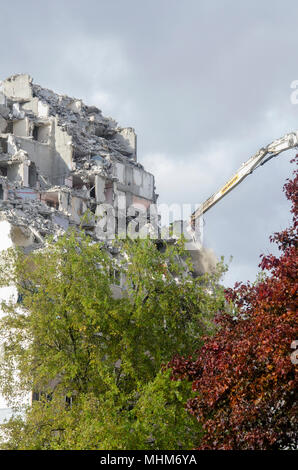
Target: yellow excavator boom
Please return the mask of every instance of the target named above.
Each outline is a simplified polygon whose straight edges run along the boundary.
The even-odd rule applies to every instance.
[[[191,224],[193,225],[196,219],[205,213],[227,194],[237,186],[242,181],[258,167],[262,165],[272,158],[285,151],[293,148],[298,145],[298,131],[296,131],[285,135],[281,138],[274,141],[265,147],[261,149],[240,167],[230,180],[198,207],[195,212],[191,216]]]

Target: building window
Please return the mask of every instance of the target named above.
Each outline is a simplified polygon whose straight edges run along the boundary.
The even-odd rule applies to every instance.
[[[7,138],[1,138],[0,136],[0,153],[2,153],[7,154],[8,150]]]
[[[71,396],[65,396],[65,403],[67,408],[71,408],[73,401],[73,397]]]
[[[48,125],[34,125],[33,129],[32,134],[33,139],[41,143],[48,143],[49,138],[50,134],[50,126]]]
[[[29,167],[29,185],[32,189],[33,188],[36,186],[37,180],[37,176],[36,167],[34,163],[32,161]]]

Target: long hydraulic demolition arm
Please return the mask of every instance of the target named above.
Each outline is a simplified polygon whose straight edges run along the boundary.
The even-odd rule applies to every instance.
[[[193,226],[196,219],[206,212],[233,189],[258,167],[264,164],[272,158],[285,151],[293,148],[298,145],[298,131],[296,131],[285,135],[281,138],[274,141],[265,147],[260,149],[258,152],[242,165],[230,180],[196,209],[196,210],[191,217],[191,222]]]

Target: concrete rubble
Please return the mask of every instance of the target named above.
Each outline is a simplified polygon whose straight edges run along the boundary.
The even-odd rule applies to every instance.
[[[110,205],[117,210],[119,200],[124,200],[126,207],[136,204],[143,206],[146,211],[156,200],[154,176],[145,170],[141,164],[137,162],[137,138],[133,128],[122,128],[112,119],[103,116],[101,110],[93,106],[87,106],[81,100],[58,94],[34,84],[31,77],[25,74],[18,74],[0,82],[0,220],[6,220],[19,229],[16,244],[33,248],[43,242],[45,236],[52,234],[59,235],[72,225],[80,225],[83,214],[87,211],[92,215],[84,222],[86,231],[97,240],[96,221],[99,206],[105,203]]]

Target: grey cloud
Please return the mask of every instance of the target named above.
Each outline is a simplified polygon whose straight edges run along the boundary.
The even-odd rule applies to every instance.
[[[297,55],[298,41],[296,20],[298,11],[298,4],[294,1],[253,1],[248,2],[188,0],[184,2],[172,0],[131,1],[71,0],[44,2],[29,0],[10,3],[1,1],[1,25],[0,36],[2,44],[0,75],[3,78],[17,72],[29,72],[36,82],[60,92],[80,97],[90,103],[95,100],[97,105],[112,114],[121,124],[134,126],[138,134],[139,159],[150,166],[150,155],[160,153],[172,162],[185,161],[185,167],[198,173],[198,181],[192,173],[189,180],[182,170],[183,165],[177,165],[184,179],[180,181],[175,172],[175,164],[171,165],[167,179],[157,177],[161,202],[200,202],[220,186],[240,164],[262,146],[296,127],[298,107],[290,103],[290,83],[298,78]],[[259,253],[269,249],[268,235],[284,226],[288,220],[288,205],[281,191],[282,185],[291,172],[289,161],[293,153],[289,152],[270,162],[251,176],[207,214],[205,228],[206,242],[215,249],[217,255],[235,255],[227,283],[240,277],[252,277],[256,271]],[[208,165],[206,161],[215,147],[220,149],[218,165]],[[171,179],[176,182],[174,189],[168,184]]]

